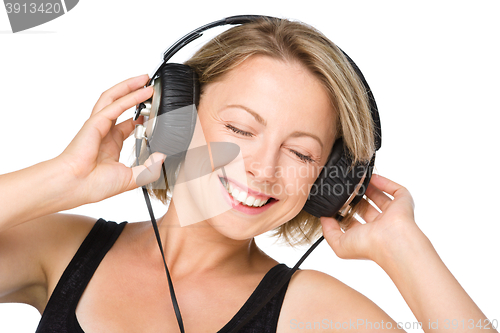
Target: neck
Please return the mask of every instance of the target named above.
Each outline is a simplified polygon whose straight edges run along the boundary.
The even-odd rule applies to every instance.
[[[181,227],[176,211],[175,206],[172,201],[167,212],[167,213],[158,220],[158,225],[167,264],[173,274],[180,276],[196,273],[217,270],[218,272],[232,274],[236,271],[248,269],[255,264],[255,260],[269,259],[256,245],[254,239],[237,240],[231,239],[221,234],[211,226],[208,221],[203,221],[183,227]],[[153,234],[151,238],[157,248],[156,240]]]

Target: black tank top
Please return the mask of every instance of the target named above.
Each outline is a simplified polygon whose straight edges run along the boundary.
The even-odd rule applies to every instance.
[[[80,298],[101,261],[120,235],[127,222],[123,222],[119,224],[99,219],[95,224],[68,265],[57,284],[49,300],[39,323],[36,333],[84,333],[77,320],[76,313],[76,308]],[[218,333],[229,333],[252,312],[252,309],[259,305],[266,296],[290,269],[285,264],[279,264],[270,269],[246,302],[235,315]],[[283,300],[288,286],[288,281],[279,291],[239,332],[250,333],[266,333],[276,332],[277,324]]]

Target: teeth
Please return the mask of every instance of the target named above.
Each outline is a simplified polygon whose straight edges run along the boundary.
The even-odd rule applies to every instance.
[[[226,182],[225,187],[229,194],[230,193],[233,198],[245,205],[250,206],[256,207],[260,207],[267,203],[268,200],[264,200],[256,199],[256,198],[252,196],[248,196],[248,193],[241,191],[240,193],[240,190],[232,186],[232,184],[228,182]]]
[[[249,206],[253,206],[254,202],[255,202],[255,198],[252,196],[248,196],[245,202],[245,205]]]
[[[247,198],[247,193],[245,192],[240,192],[238,196],[237,195],[237,200],[243,203],[245,203]]]
[[[261,202],[261,205],[263,205],[267,203],[268,201],[268,199],[264,200],[266,201]]]

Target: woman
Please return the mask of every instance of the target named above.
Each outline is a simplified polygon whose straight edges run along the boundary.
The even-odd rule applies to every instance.
[[[236,314],[268,272],[287,270],[256,247],[252,237],[275,228],[282,235],[300,242],[312,237],[319,227],[319,223],[302,211],[307,195],[300,188],[310,188],[337,138],[342,137],[354,159],[367,160],[373,153],[373,132],[361,85],[346,62],[339,51],[317,32],[306,26],[282,20],[258,22],[233,28],[200,50],[187,64],[199,72],[202,90],[198,114],[206,142],[233,142],[240,147],[244,160],[247,188],[233,184],[264,200],[273,199],[255,214],[235,209],[182,228],[175,199],[161,220],[160,233],[187,332],[230,331]],[[97,201],[137,187],[138,175],[150,174],[144,183],[159,178],[162,156],[154,155],[145,163],[150,173],[144,173],[145,167],[129,168],[117,162],[123,140],[133,131],[135,123],[130,119],[116,126],[115,120],[125,110],[151,97],[152,88],[142,88],[149,78],[140,76],[118,84],[103,94],[95,106],[89,119],[65,151],[55,159],[1,177],[2,199],[12,209],[2,215],[0,221],[1,271],[12,271],[22,262],[22,269],[0,282],[0,299],[5,302],[22,302],[31,304],[44,313],[39,330],[45,332],[58,325],[57,331],[178,331],[177,325],[155,240],[148,221],[117,226],[82,217],[53,213]],[[373,260],[389,274],[419,321],[423,323],[443,321],[450,318],[477,322],[486,318],[448,271],[414,221],[412,198],[405,188],[381,176],[374,176],[365,194],[380,210],[363,201],[364,210],[358,210],[366,225],[351,219],[343,227],[332,218],[321,217],[322,232],[335,253],[342,258],[361,258]],[[397,328],[396,323],[371,301],[333,278],[319,272],[303,270],[296,273],[268,311],[257,315],[258,321],[248,324],[257,332],[286,332],[301,328],[300,323],[324,323],[325,317],[341,323],[358,323],[360,319]],[[97,226],[113,228],[111,240],[88,284],[81,286],[85,291],[73,301],[73,289],[55,290],[66,268],[83,242],[88,253],[97,247],[91,244]],[[63,324],[46,321],[55,310],[71,309]],[[231,190],[209,188],[203,195],[228,198]],[[371,326],[336,327],[327,323],[329,329],[374,330]],[[77,303],[47,304],[56,295]],[[153,190],[157,197],[167,200],[166,191]],[[278,171],[306,169],[305,175]],[[274,185],[291,190],[278,193],[272,191]],[[310,327],[320,331],[325,327]],[[34,187],[41,191],[29,192]]]

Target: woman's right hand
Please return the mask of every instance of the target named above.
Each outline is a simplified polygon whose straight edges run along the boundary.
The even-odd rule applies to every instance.
[[[119,157],[124,141],[133,131],[136,123],[131,118],[117,125],[116,119],[126,110],[151,97],[153,92],[151,87],[143,88],[148,80],[147,74],[122,82],[103,93],[92,110],[92,114],[65,150],[57,157],[11,173],[0,175],[0,277],[0,302],[19,302],[31,304],[41,311],[46,307],[49,285],[55,285],[67,264],[95,223],[96,219],[72,214],[53,214],[58,212],[101,200],[137,187],[134,175],[141,175],[140,179],[149,182],[148,176],[159,178],[162,156],[152,155],[145,165],[131,168],[119,162]]]
[[[149,79],[147,75],[142,75],[121,82],[103,93],[92,110],[92,114],[75,137],[61,155],[55,159],[66,167],[63,169],[70,173],[75,182],[69,190],[78,198],[72,198],[81,204],[96,202],[104,199],[135,188],[155,180],[159,177],[162,163],[165,156],[158,153],[153,154],[142,166],[131,168],[119,162],[119,156],[125,139],[134,131],[135,125],[141,123],[142,119],[135,121],[131,118],[116,125],[117,118],[126,110],[150,98],[154,92],[151,86],[143,88]],[[143,184],[137,184],[136,179],[140,173]]]

